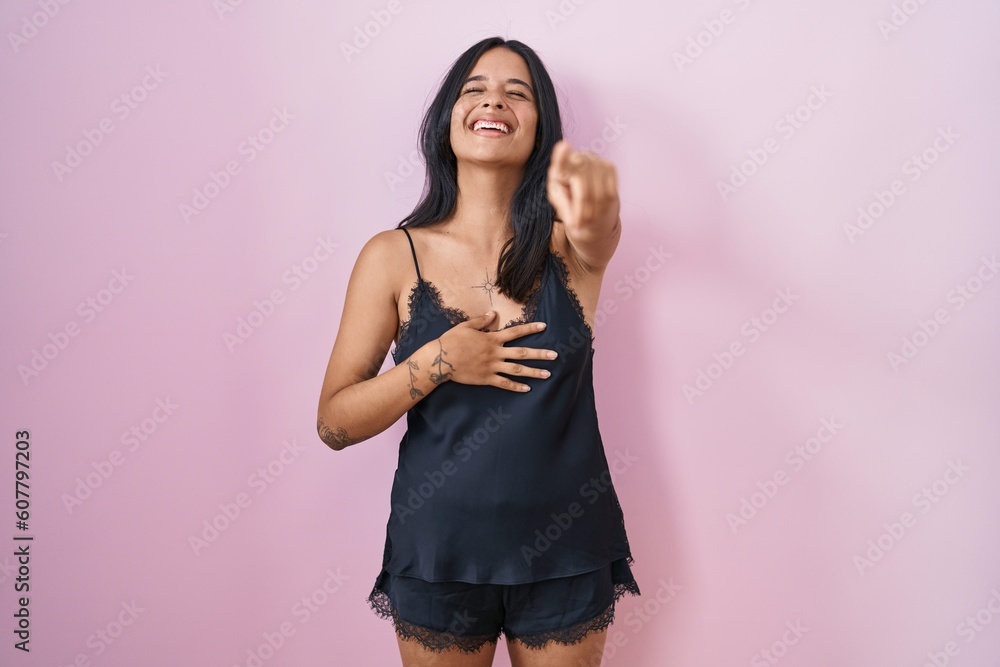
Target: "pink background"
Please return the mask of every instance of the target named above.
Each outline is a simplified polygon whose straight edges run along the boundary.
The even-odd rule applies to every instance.
[[[925,665],[996,666],[1000,660],[1000,487],[997,483],[1000,299],[997,179],[1000,144],[1000,6],[989,0],[806,3],[793,1],[639,2],[244,2],[220,16],[212,2],[32,2],[4,2],[2,163],[3,389],[0,560],[0,662],[6,665],[250,665],[263,644],[266,666],[398,665],[392,629],[364,603],[381,563],[389,493],[403,421],[372,440],[335,454],[314,433],[316,403],[351,268],[363,243],[411,211],[424,180],[406,165],[424,107],[451,61],[475,41],[496,34],[522,40],[539,51],[559,88],[567,137],[618,166],[625,234],[605,280],[595,356],[598,406],[608,459],[628,454],[637,462],[616,477],[643,597],[621,599],[609,637],[605,665],[765,665],[764,649],[788,665]],[[16,534],[31,535],[31,655],[12,650]],[[15,431],[30,430],[31,516],[27,533],[14,528]],[[276,290],[278,299],[239,345],[225,338]],[[878,198],[890,203],[866,230],[848,234],[861,206],[878,212]],[[197,550],[190,544],[213,520],[224,529]],[[733,194],[719,194],[735,167],[749,174]],[[76,145],[84,154],[66,174],[53,167]],[[207,208],[184,220],[197,191],[208,191]],[[206,186],[231,160],[235,168],[224,187]],[[244,141],[259,134],[263,143],[252,159]],[[272,652],[264,636],[289,633]],[[671,255],[664,264],[650,261],[652,248]],[[925,171],[907,162],[927,151]],[[362,44],[348,59],[341,44]]]

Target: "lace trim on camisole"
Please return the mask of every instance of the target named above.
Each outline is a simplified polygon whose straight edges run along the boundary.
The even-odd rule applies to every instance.
[[[448,306],[444,302],[440,292],[430,281],[419,279],[411,288],[407,301],[408,318],[400,323],[398,327],[396,349],[405,345],[422,288],[426,291],[434,306],[447,320],[450,324],[456,325],[471,318],[463,309]],[[577,294],[569,282],[569,272],[564,260],[560,254],[550,250],[549,255],[554,272],[569,297],[570,302],[591,341],[594,341],[594,332],[586,319],[582,305]],[[523,306],[521,317],[509,321],[503,328],[526,323],[534,319],[540,300],[544,278],[544,274],[539,277]]]
[[[556,251],[551,251],[555,260],[553,263],[556,269],[556,273],[563,287],[570,297],[571,304],[586,329],[586,331],[592,343],[594,339],[594,334],[590,325],[586,319],[582,305],[576,292],[569,284],[569,273],[568,268],[563,258]]]
[[[407,302],[408,319],[399,323],[396,347],[397,349],[406,343],[405,338],[408,334],[422,289],[426,292],[435,308],[444,316],[450,324],[456,325],[472,318],[462,309],[448,306],[444,302],[440,292],[434,284],[421,278],[413,286],[410,291]],[[520,324],[528,323],[535,317],[542,292],[542,287],[544,283],[544,268],[539,275],[522,308],[521,317],[510,320],[503,328],[507,328]]]

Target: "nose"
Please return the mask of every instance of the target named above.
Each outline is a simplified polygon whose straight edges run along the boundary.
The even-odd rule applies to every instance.
[[[488,95],[483,103],[483,107],[489,107],[491,104],[491,97],[494,95],[492,94]],[[499,109],[503,109],[503,103],[498,100],[494,105]]]

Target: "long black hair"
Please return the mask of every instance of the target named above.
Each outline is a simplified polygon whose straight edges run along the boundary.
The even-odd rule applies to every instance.
[[[450,125],[453,106],[459,96],[463,83],[480,57],[491,48],[504,47],[521,56],[527,64],[532,80],[538,117],[534,149],[525,165],[523,177],[513,196],[510,207],[510,218],[514,234],[502,247],[497,267],[497,285],[500,292],[517,302],[524,302],[532,288],[535,276],[546,257],[555,213],[546,194],[546,176],[553,148],[562,137],[562,123],[554,86],[543,63],[535,51],[521,41],[492,37],[478,42],[461,54],[452,65],[424,116],[420,128],[420,149],[426,165],[424,190],[420,200],[412,212],[398,224],[396,228],[429,225],[445,219],[454,212],[457,201],[457,161],[450,143]]]

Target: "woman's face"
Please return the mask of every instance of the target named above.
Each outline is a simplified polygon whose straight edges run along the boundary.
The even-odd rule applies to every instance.
[[[524,167],[534,148],[538,116],[532,80],[526,63],[521,56],[504,47],[495,47],[482,55],[472,69],[461,89],[452,111],[450,135],[451,146],[459,162],[466,161],[499,166]],[[495,130],[496,126],[476,128],[478,122],[489,119],[506,127]]]

